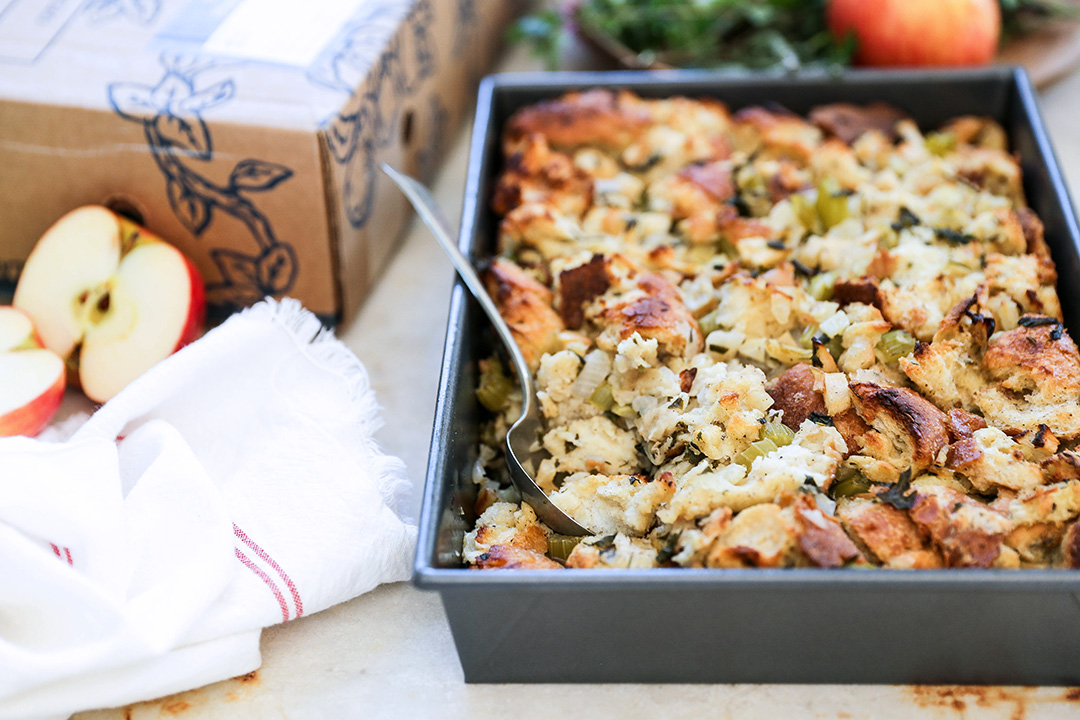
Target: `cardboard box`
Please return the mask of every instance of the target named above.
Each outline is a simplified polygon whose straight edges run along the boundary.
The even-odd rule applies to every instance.
[[[499,46],[504,25],[520,7],[513,0],[0,0],[0,284],[11,290],[27,253],[52,222],[77,205],[103,203],[134,218],[182,249],[204,273],[212,312],[221,315],[270,295],[295,297],[329,322],[349,319],[392,251],[408,212],[404,199],[377,169],[380,161],[428,179],[455,126],[470,106],[477,80]]]

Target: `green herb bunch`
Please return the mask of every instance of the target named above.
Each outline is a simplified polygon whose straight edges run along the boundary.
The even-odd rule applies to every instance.
[[[810,67],[831,69],[849,65],[856,49],[854,37],[835,39],[825,25],[825,6],[829,0],[584,0],[568,4],[562,13],[551,9],[523,17],[511,28],[510,39],[529,42],[550,68],[555,68],[568,31],[576,30],[617,55],[633,57],[632,64],[641,67],[743,68],[794,71]],[[1059,0],[998,0],[1002,11],[1003,37],[1021,34],[1052,18],[1080,18],[1080,7]]]

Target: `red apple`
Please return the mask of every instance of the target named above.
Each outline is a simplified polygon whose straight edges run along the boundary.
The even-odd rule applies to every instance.
[[[828,27],[835,37],[842,39],[853,32],[858,42],[855,64],[877,66],[946,66],[986,64],[992,60],[998,47],[1001,25],[999,0],[830,0],[826,10]]]
[[[205,318],[204,284],[196,269],[179,250],[135,224],[100,206],[85,206],[68,213],[47,230],[28,257],[16,287],[14,305],[31,316],[45,346],[67,360],[86,396],[97,402],[105,402],[145,371],[198,336]]]
[[[65,369],[63,360],[55,353],[43,348],[29,317],[11,306],[0,306],[0,436],[26,435],[31,436],[37,435],[55,414],[63,398],[65,383]]]

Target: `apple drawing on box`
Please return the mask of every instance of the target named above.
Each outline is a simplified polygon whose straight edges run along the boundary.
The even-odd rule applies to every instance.
[[[30,317],[13,307],[0,307],[0,376],[3,380],[0,384],[0,436],[27,435],[32,437],[41,431],[57,411],[63,398],[65,383],[65,364],[56,353],[43,348]]]
[[[47,230],[27,258],[14,293],[14,306],[31,318],[43,345],[64,360],[68,367],[68,382],[78,385],[91,400],[101,403],[108,400],[145,371],[197,337],[205,319],[204,284],[197,270],[179,250],[141,227],[103,207],[85,206],[69,212]]]

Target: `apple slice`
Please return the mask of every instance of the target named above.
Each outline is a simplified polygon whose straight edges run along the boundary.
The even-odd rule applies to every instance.
[[[55,353],[43,348],[29,317],[11,306],[0,306],[0,436],[26,435],[31,436],[37,435],[55,414],[63,398],[65,383],[65,369],[63,360]]]
[[[87,396],[97,402],[105,402],[145,371],[198,336],[205,318],[204,282],[195,268],[179,250],[137,225],[101,206],[84,206],[65,215],[43,235],[26,261],[14,295],[14,305],[31,316],[45,346],[69,362],[69,380],[77,381]]]

